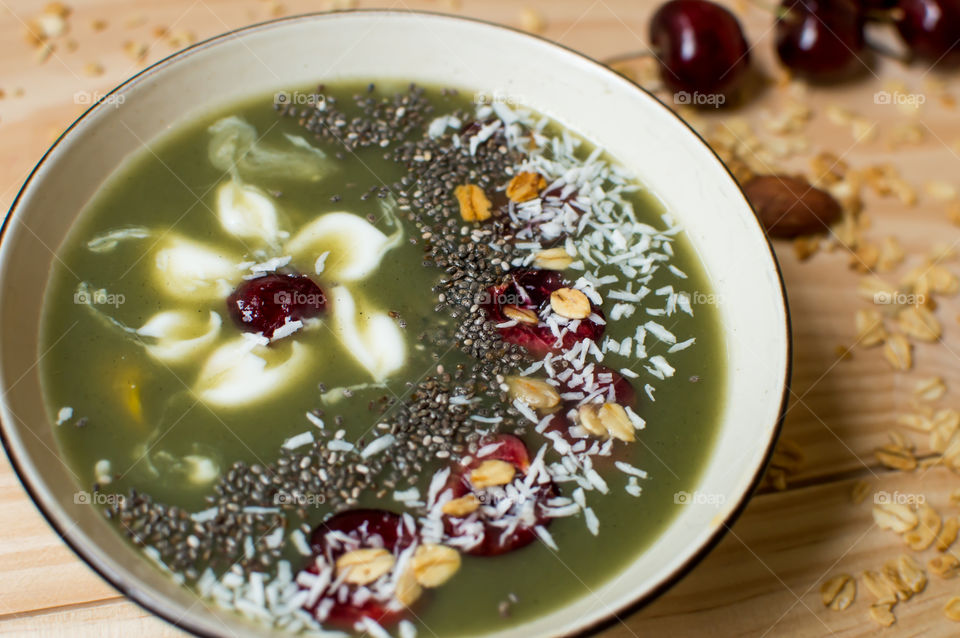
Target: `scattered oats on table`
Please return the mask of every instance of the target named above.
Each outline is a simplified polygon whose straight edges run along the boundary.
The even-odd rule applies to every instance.
[[[851,499],[854,504],[860,504],[864,502],[866,498],[870,493],[871,489],[870,484],[864,480],[858,480],[853,486],[851,490]]]
[[[534,8],[530,7],[525,7],[521,10],[519,18],[520,20],[520,25],[522,29],[531,33],[538,34],[542,33],[546,27],[546,20],[541,12]]]
[[[960,530],[960,520],[956,517],[949,517],[944,520],[940,531],[935,540],[935,546],[938,552],[946,552],[955,541]]]
[[[875,456],[879,462],[887,468],[905,471],[911,471],[917,468],[917,461],[910,450],[903,446],[894,444],[887,444],[875,450]]]
[[[960,574],[960,560],[952,554],[946,553],[933,558],[928,561],[928,568],[930,572],[943,579],[951,579]]]
[[[856,581],[848,574],[840,574],[831,578],[823,583],[820,589],[822,603],[827,607],[836,611],[847,609],[854,602],[856,595]]]
[[[869,612],[870,618],[883,627],[890,627],[896,622],[896,618],[892,611],[893,605],[891,604],[878,604],[870,605]]]
[[[904,540],[910,548],[916,551],[922,551],[928,548],[934,541],[941,529],[942,525],[942,520],[936,510],[926,503],[920,503],[917,508],[918,526],[913,530],[909,531],[904,534]]]
[[[874,504],[872,511],[874,520],[881,529],[886,529],[891,530],[898,534],[901,534],[915,528],[918,523],[917,515],[907,506],[899,503],[883,502]]]
[[[946,604],[944,608],[944,615],[951,620],[954,621],[960,622],[960,597],[952,597]]]
[[[943,397],[946,392],[946,386],[942,378],[937,376],[917,380],[915,385],[914,394],[916,398],[922,401],[930,402],[938,400]]]
[[[879,312],[873,309],[859,309],[855,316],[857,345],[868,347],[876,346],[884,343],[887,337],[887,333],[884,327],[883,319]]]
[[[912,354],[912,346],[906,338],[901,334],[892,334],[887,337],[884,343],[883,353],[885,358],[894,370],[906,371],[911,369],[913,365]]]

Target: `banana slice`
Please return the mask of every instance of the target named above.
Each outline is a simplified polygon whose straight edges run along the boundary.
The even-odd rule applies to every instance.
[[[244,240],[274,244],[279,232],[277,209],[272,200],[255,187],[242,184],[235,180],[231,180],[224,183],[218,188],[216,201],[218,218],[223,228],[229,233]]]
[[[403,366],[406,360],[406,344],[403,333],[394,320],[387,315],[363,304],[358,313],[358,305],[348,288],[340,286],[332,289],[333,322],[332,329],[347,350],[369,373],[375,382],[381,382]]]
[[[239,407],[260,401],[290,388],[296,384],[310,364],[308,349],[296,341],[266,347],[264,343],[249,334],[220,346],[212,353],[202,368],[195,386],[198,397],[209,404],[225,407]]]
[[[385,254],[399,244],[404,238],[400,230],[388,236],[361,217],[351,213],[339,211],[325,214],[303,227],[284,247],[285,254],[291,254],[303,261],[312,264],[325,253],[329,252],[329,256],[324,259],[323,277],[336,282],[350,282],[364,279],[376,270]]]
[[[222,325],[222,319],[218,313],[211,310],[206,320],[199,313],[183,310],[176,311],[165,311],[155,314],[137,331],[138,335],[149,338],[153,342],[145,344],[146,349],[154,358],[167,363],[180,363],[194,355],[199,354],[216,340]]]
[[[174,236],[165,240],[156,254],[154,275],[160,288],[176,298],[187,300],[208,300],[226,297],[240,278],[240,272],[237,268],[240,258],[227,251],[219,250],[206,244],[178,236]]]
[[[229,116],[214,123],[208,129],[211,139],[208,149],[208,157],[213,166],[236,177],[246,180],[254,178],[278,178],[308,181],[317,181],[324,178],[336,169],[336,164],[331,161],[322,150],[312,145],[302,136],[285,135],[288,145],[271,145],[263,142],[255,127],[239,117]]]

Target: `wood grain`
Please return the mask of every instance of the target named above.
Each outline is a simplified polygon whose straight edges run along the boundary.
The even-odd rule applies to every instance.
[[[855,349],[850,358],[838,359],[837,347],[855,343],[853,313],[866,304],[854,294],[860,275],[847,267],[850,256],[839,250],[800,264],[788,243],[776,246],[789,292],[796,344],[793,395],[783,435],[802,447],[805,461],[784,492],[762,491],[716,549],[678,585],[654,603],[608,630],[609,636],[868,636],[877,630],[865,615],[871,596],[861,588],[854,606],[842,613],[825,609],[819,599],[819,583],[839,571],[857,574],[906,550],[900,538],[873,525],[869,503],[854,505],[849,497],[853,482],[865,478],[876,489],[923,495],[945,514],[957,515],[946,496],[960,484],[956,476],[941,468],[904,474],[880,468],[872,451],[885,441],[898,413],[909,410],[916,378],[941,375],[950,389],[940,404],[950,406],[960,385],[958,303],[946,298],[936,313],[945,326],[943,343],[917,346],[913,372],[892,373],[878,350]],[[334,3],[296,0],[274,3],[255,0],[87,0],[71,2],[70,33],[57,40],[57,50],[41,65],[23,36],[24,25],[44,4],[25,0],[0,0],[0,140],[0,205],[6,210],[33,164],[59,132],[87,107],[84,101],[111,88],[144,65],[175,51],[168,38],[154,33],[158,26],[202,38],[281,13],[288,14],[331,9]],[[869,237],[897,236],[909,255],[923,255],[937,242],[956,243],[958,230],[948,222],[944,204],[922,194],[924,182],[943,179],[958,187],[960,125],[955,111],[936,100],[931,73],[882,60],[864,80],[846,86],[810,89],[803,100],[815,113],[805,132],[810,149],[775,168],[809,173],[808,157],[822,150],[833,151],[853,167],[887,162],[896,166],[921,194],[918,206],[908,207],[891,198],[867,197],[866,213],[872,221]],[[0,634],[22,636],[173,636],[181,633],[121,597],[74,556],[40,517],[4,458],[0,472]],[[533,1],[519,5],[512,0],[426,1],[361,2],[359,6],[448,11],[523,27],[523,9],[530,7],[545,20],[545,36],[599,58],[644,48],[647,19],[657,6],[655,0]],[[960,582],[933,579],[925,592],[896,607],[897,623],[884,636],[947,636],[960,634],[960,627],[942,617],[945,599],[960,592]],[[746,3],[731,3],[740,13],[753,44],[754,63],[773,77],[777,72],[771,53],[770,13]],[[785,101],[785,91],[770,87],[744,108],[701,115],[707,125],[720,126],[742,117],[761,130],[765,118]],[[848,127],[833,125],[826,113],[832,105],[857,111],[878,127],[875,140],[856,141]],[[873,98],[894,79],[928,100],[913,116]],[[892,152],[887,142],[906,121],[924,129],[923,139]],[[149,45],[144,61],[134,61],[123,50],[125,41]],[[92,62],[104,66],[105,74],[90,78],[83,69]],[[106,20],[107,28],[95,33],[93,20]],[[947,79],[947,90],[959,89],[956,79]],[[925,438],[908,433],[922,450]]]

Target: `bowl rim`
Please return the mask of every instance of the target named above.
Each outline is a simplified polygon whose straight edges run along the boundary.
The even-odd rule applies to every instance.
[[[484,19],[426,10],[360,8],[303,13],[256,22],[217,34],[164,57],[134,74],[103,95],[66,127],[35,164],[14,198],[0,226],[0,244],[2,244],[23,196],[44,164],[61,143],[95,111],[105,107],[113,96],[126,91],[152,74],[193,54],[247,33],[278,27],[283,24],[357,14],[404,15],[414,14],[447,20],[473,23],[534,39],[574,55],[602,73],[613,74],[635,90],[642,91],[682,124],[719,163],[729,176],[750,210],[754,208],[728,166],[698,131],[653,93],[628,77],[622,76],[600,61],[569,46],[519,28]],[[753,476],[737,502],[716,526],[713,532],[689,558],[649,591],[611,610],[606,616],[575,631],[560,631],[557,636],[590,636],[623,621],[623,617],[634,613],[659,597],[685,577],[713,550],[744,511],[759,485],[782,432],[788,405],[793,373],[792,319],[782,269],[771,242],[756,217],[754,221],[763,235],[779,286],[785,329],[785,361],[784,382],[777,417],[765,450]],[[91,569],[120,593],[146,611],[178,628],[200,637],[219,638],[218,634],[207,632],[185,615],[175,617],[149,596],[141,595],[135,586],[128,586],[99,563],[98,559],[67,533],[65,526],[46,509],[38,495],[38,488],[30,483],[8,438],[6,425],[0,420],[0,442],[19,482],[43,517],[65,544]]]

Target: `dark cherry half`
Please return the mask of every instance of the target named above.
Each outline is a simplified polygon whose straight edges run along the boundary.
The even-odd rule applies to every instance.
[[[239,327],[245,331],[259,333],[269,338],[273,336],[274,332],[289,320],[299,320],[320,315],[326,307],[326,297],[322,289],[307,276],[296,274],[272,273],[241,283],[227,299],[228,312]]]
[[[896,24],[902,38],[916,58],[942,69],[960,67],[960,0],[898,0],[897,7],[899,15]]]
[[[502,528],[492,525],[488,518],[483,520],[483,539],[476,545],[465,553],[478,556],[497,556],[519,549],[533,542],[537,537],[534,528],[538,525],[548,526],[552,520],[541,512],[545,502],[559,493],[555,484],[551,482],[536,488],[535,519],[532,525],[519,524],[510,535],[504,536]],[[521,475],[526,474],[530,464],[529,453],[523,441],[516,436],[501,434],[486,439],[481,443],[481,447],[491,444],[500,443],[499,447],[484,456],[478,456],[468,464],[455,466],[448,481],[448,486],[451,490],[455,499],[472,492],[476,493],[469,479],[470,471],[477,467],[484,461],[493,459],[506,461],[514,466]],[[464,520],[449,516],[444,520],[447,533],[453,536],[458,536]],[[477,494],[478,498],[483,502],[483,494]]]
[[[650,42],[659,61],[661,78],[671,91],[692,94],[732,96],[748,74],[750,62],[749,48],[738,19],[727,9],[707,0],[672,0],[663,4],[653,16],[649,26]]]
[[[634,407],[636,403],[636,393],[631,383],[624,378],[620,373],[600,364],[594,364],[593,370],[594,382],[591,387],[595,390],[601,388],[603,401],[620,403],[620,405]],[[562,381],[559,389],[561,393],[576,392],[587,392],[577,374],[572,374]]]
[[[512,306],[539,314],[548,305],[551,292],[568,285],[561,273],[549,270],[520,269],[511,272],[504,283],[488,288],[486,297],[480,304],[489,319],[502,323],[509,319],[504,313],[505,307]],[[576,330],[568,330],[559,344],[556,337],[543,321],[537,324],[519,323],[513,326],[498,329],[504,341],[522,346],[533,355],[541,357],[550,352],[565,351],[584,339],[600,340],[606,326],[589,319],[581,320]],[[591,303],[592,312],[603,319],[603,314],[600,308]]]
[[[323,555],[329,564],[333,564],[345,551],[343,547],[334,547],[326,541],[326,533],[336,531],[361,540],[361,548],[367,540],[379,535],[385,549],[393,553],[401,551],[412,544],[416,537],[404,524],[401,515],[386,510],[368,509],[347,510],[335,515],[317,527],[311,535],[310,543],[315,555]],[[404,615],[404,611],[391,609],[373,598],[362,605],[355,605],[349,599],[344,602],[336,601],[329,611],[325,622],[350,629],[365,617],[372,619],[385,626],[398,622]],[[304,570],[314,574],[320,572],[312,558]],[[316,608],[323,600],[322,596],[315,606],[307,610],[316,614]]]
[[[780,13],[776,23],[776,47],[779,56],[784,65],[801,75],[813,80],[832,81],[842,79],[866,71],[869,51],[865,46],[863,13],[852,0],[784,0],[780,6]]]
[[[637,408],[637,395],[631,383],[620,374],[597,363],[594,368],[594,373],[598,378],[595,384],[596,388],[603,390],[602,397],[603,402],[614,402],[626,407]],[[565,401],[560,409],[552,415],[544,431],[547,432],[556,431],[571,445],[577,443],[580,439],[571,435],[570,427],[575,424],[575,420],[571,420],[567,415],[570,411],[577,409],[580,401]],[[583,386],[573,382],[572,375],[559,388],[562,393],[584,391]],[[605,459],[614,459],[617,455],[616,451],[622,446],[615,446],[613,454],[609,457],[595,457],[594,461],[597,466],[602,466],[606,465]]]
[[[387,510],[371,509],[357,509],[340,512],[318,526],[311,535],[311,548],[318,553],[325,553],[329,550],[328,557],[335,560],[344,551],[331,549],[324,538],[328,532],[337,531],[356,537],[362,541],[376,535],[382,539],[384,547],[389,551],[402,550],[411,545],[417,538],[404,526],[401,515]]]

